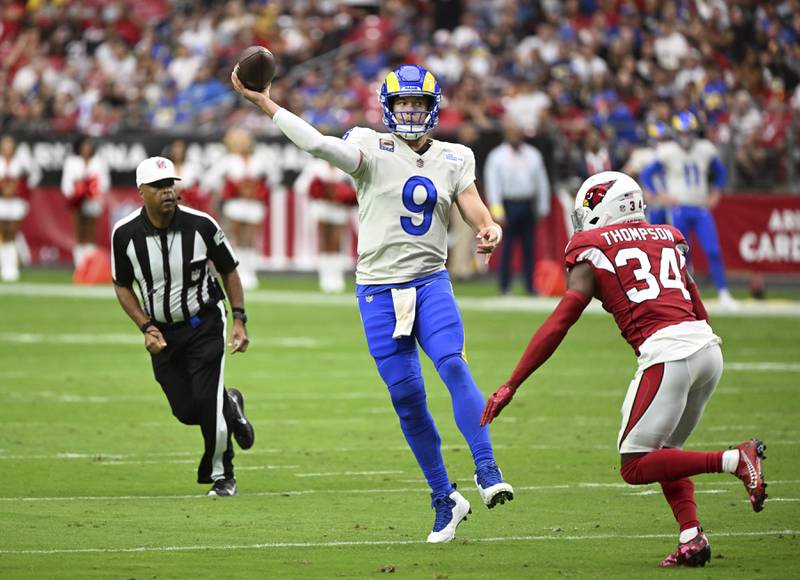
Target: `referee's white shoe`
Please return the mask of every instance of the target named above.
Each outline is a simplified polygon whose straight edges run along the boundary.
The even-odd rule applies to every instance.
[[[244,399],[242,394],[237,388],[228,388],[227,392],[234,414],[234,424],[232,428],[234,438],[241,449],[246,450],[253,446],[255,438],[254,428],[247,418],[244,413]]]

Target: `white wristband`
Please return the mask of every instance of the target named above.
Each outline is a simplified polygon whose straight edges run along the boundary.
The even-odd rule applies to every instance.
[[[501,241],[503,236],[503,232],[501,227],[497,224],[493,224],[487,227],[490,229],[494,229],[497,233],[497,243],[498,245]]]

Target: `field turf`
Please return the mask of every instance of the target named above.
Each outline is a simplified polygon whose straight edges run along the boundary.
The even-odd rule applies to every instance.
[[[700,516],[712,543],[713,561],[703,570],[660,570],[656,564],[675,547],[678,531],[657,485],[631,487],[620,479],[615,445],[621,404],[636,361],[608,315],[587,312],[552,359],[527,383],[491,429],[498,462],[517,493],[514,501],[490,511],[482,505],[473,484],[470,455],[455,426],[447,392],[427,358],[423,363],[430,406],[442,436],[448,470],[474,508],[452,544],[432,546],[423,543],[434,519],[427,491],[367,350],[352,297],[327,298],[310,291],[309,280],[263,279],[265,291],[249,294],[251,351],[226,358],[227,383],[245,392],[247,412],[257,429],[256,446],[235,456],[240,496],[226,499],[204,497],[207,487],[193,483],[201,441],[198,429],[178,424],[153,378],[140,333],[124,315],[107,287],[67,296],[62,275],[29,276],[43,292],[12,291],[0,285],[0,469],[0,578],[378,578],[388,574],[410,578],[645,578],[690,575],[694,578],[797,578],[800,524],[800,317],[715,317],[711,323],[724,340],[726,372],[688,448],[719,449],[756,435],[768,444],[766,468],[770,497],[762,514],[752,513],[740,482],[726,473],[695,478]],[[547,316],[541,309],[483,308],[475,297],[464,300],[468,360],[486,396],[507,377],[534,329]],[[457,284],[457,296],[481,295],[481,288]]]

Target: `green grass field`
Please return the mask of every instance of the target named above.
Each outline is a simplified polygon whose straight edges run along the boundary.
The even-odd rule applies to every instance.
[[[696,477],[698,506],[713,548],[713,562],[702,571],[658,569],[657,563],[677,542],[676,525],[657,485],[632,488],[620,480],[615,446],[621,404],[636,361],[609,316],[588,312],[568,336],[562,347],[522,391],[491,429],[499,463],[516,490],[516,500],[491,511],[484,508],[472,483],[472,460],[453,422],[448,394],[428,360],[424,364],[430,405],[442,436],[448,470],[474,508],[453,544],[432,546],[423,543],[433,519],[426,487],[401,433],[386,392],[367,352],[353,298],[326,298],[312,292],[308,279],[264,279],[266,290],[249,295],[251,351],[226,359],[227,384],[241,388],[258,435],[255,448],[236,457],[240,496],[228,499],[208,498],[194,480],[201,440],[199,430],[178,424],[153,378],[140,334],[121,312],[110,288],[91,289],[90,297],[67,296],[64,287],[43,284],[66,280],[63,274],[33,274],[43,292],[23,292],[0,286],[0,424],[0,466],[5,474],[0,494],[0,578],[333,578],[377,578],[386,573],[415,578],[644,578],[680,574],[706,578],[795,578],[800,539],[800,317],[715,317],[711,323],[724,340],[726,372],[689,447],[715,450],[757,434],[768,444],[766,468],[770,497],[763,513],[753,514],[739,481],[725,474]],[[487,396],[505,379],[544,313],[512,308],[514,301],[481,307],[482,286],[457,285],[456,294],[463,297],[468,356],[475,377]]]

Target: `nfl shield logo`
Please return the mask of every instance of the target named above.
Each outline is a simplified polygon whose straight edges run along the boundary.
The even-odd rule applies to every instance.
[[[366,297],[366,301],[367,303],[371,303],[372,302],[374,298],[373,295],[369,295]]]
[[[197,281],[200,277],[201,273],[200,270],[196,270],[191,273],[191,277],[192,281]]]
[[[424,162],[422,158],[418,158],[416,161],[416,163],[417,167],[421,168],[424,166]]]

